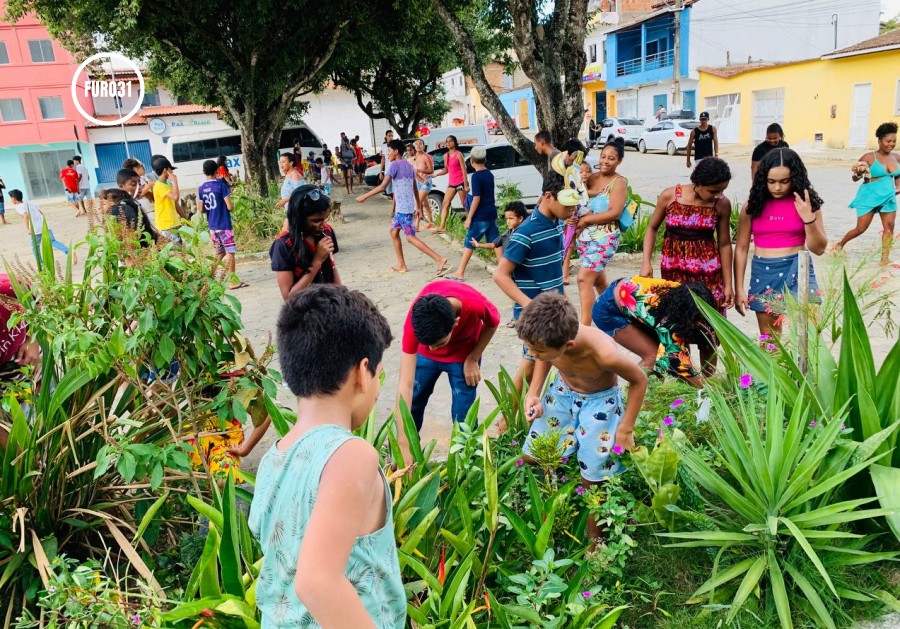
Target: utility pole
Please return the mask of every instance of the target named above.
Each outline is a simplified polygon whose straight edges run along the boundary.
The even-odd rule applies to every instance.
[[[673,105],[673,109],[676,104],[683,109],[683,105],[681,102],[680,79],[680,55],[681,43],[680,39],[681,13],[683,6],[683,0],[675,0],[674,25],[673,71],[673,89],[672,93]]]

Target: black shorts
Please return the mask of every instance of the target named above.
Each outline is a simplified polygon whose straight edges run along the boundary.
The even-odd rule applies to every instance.
[[[365,164],[357,164],[355,168],[356,173],[360,174],[364,174],[366,168]]]

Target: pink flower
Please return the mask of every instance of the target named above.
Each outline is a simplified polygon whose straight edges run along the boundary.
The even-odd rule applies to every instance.
[[[684,400],[679,398],[679,399],[674,400],[670,406],[671,409],[675,409],[682,405],[684,402]]]
[[[773,351],[777,350],[777,346],[775,344],[769,343],[768,345],[767,343],[766,349],[769,351]]]
[[[586,491],[584,487],[583,486],[579,486],[575,489],[575,493],[578,495],[583,495]]]
[[[752,374],[742,374],[739,379],[739,386],[746,389],[750,388],[753,384]]]
[[[771,338],[771,336],[767,334],[763,334],[759,335],[758,340],[762,342],[769,341]]]
[[[818,423],[814,420],[811,420],[809,424],[810,429],[811,428],[814,428],[817,424]]]
[[[621,455],[624,451],[624,449],[621,445],[617,444],[613,446],[612,451],[613,453],[617,455]]]
[[[584,598],[590,598],[592,595],[593,594],[589,591],[585,591],[581,593]]]
[[[520,459],[517,460],[515,464],[516,467],[520,467],[524,464],[524,460],[520,458]]]
[[[562,464],[566,464],[568,462],[569,458],[570,457],[563,456],[560,460],[560,461]]]
[[[668,416],[664,418],[663,423],[665,426],[671,426],[674,422],[674,418],[670,416]]]
[[[637,285],[631,282],[621,282],[618,287],[618,294],[622,306],[627,310],[635,311],[637,303],[635,296],[639,289]]]

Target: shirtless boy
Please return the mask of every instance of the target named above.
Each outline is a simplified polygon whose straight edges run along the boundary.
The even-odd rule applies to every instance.
[[[525,402],[526,414],[532,426],[523,448],[527,460],[531,463],[531,442],[547,430],[558,430],[566,457],[577,453],[583,487],[597,485],[606,478],[623,470],[621,463],[610,457],[616,445],[627,451],[634,448],[633,428],[647,389],[647,377],[639,367],[621,353],[613,339],[598,329],[580,324],[577,310],[563,295],[554,292],[537,295],[524,309],[516,325],[518,335],[537,359]],[[544,384],[551,367],[556,367],[559,373],[542,398]],[[629,382],[628,398],[624,406],[618,383],[618,376]],[[590,539],[596,539],[601,531],[593,518],[589,518],[587,526]]]

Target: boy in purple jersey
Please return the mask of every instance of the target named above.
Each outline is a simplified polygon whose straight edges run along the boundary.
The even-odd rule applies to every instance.
[[[230,213],[233,209],[233,203],[230,197],[231,191],[226,181],[216,177],[218,165],[214,160],[206,160],[203,164],[203,171],[207,180],[201,184],[198,190],[198,211],[207,215],[210,236],[218,260],[224,260],[225,266],[230,278],[234,277],[236,264],[235,260],[236,246]],[[239,289],[249,285],[239,280],[238,283],[229,285],[229,289]]]

